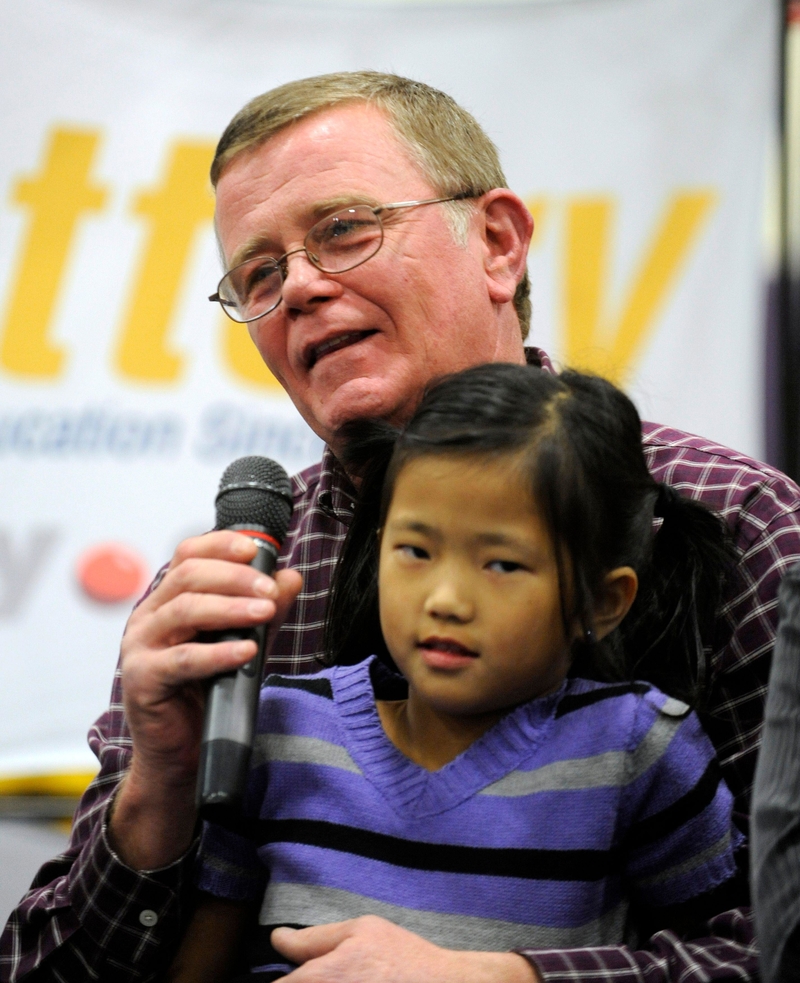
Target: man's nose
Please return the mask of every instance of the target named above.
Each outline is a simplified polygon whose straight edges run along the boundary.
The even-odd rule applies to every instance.
[[[342,294],[342,286],[334,278],[318,269],[311,261],[304,247],[300,247],[287,253],[283,258],[283,266],[284,272],[282,288],[282,300],[288,309],[306,310],[322,301],[329,300]]]
[[[462,578],[450,574],[439,578],[431,589],[424,606],[425,613],[431,617],[449,621],[466,622],[472,620],[475,614],[475,606],[470,589]]]

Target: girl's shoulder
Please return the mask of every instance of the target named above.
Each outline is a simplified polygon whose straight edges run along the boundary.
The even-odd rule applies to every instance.
[[[570,678],[555,710],[555,720],[570,729],[578,729],[587,735],[601,736],[604,743],[619,745],[623,743],[632,750],[649,741],[661,743],[680,728],[689,725],[691,729],[697,720],[696,716],[687,704],[663,692],[648,682],[640,681],[606,683],[580,678]]]

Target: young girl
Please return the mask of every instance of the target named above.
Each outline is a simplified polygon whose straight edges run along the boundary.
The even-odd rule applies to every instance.
[[[204,832],[200,889],[232,900],[263,899],[247,979],[274,980],[292,968],[269,944],[273,927],[314,925],[375,913],[450,949],[498,950],[633,944],[653,928],[683,929],[722,907],[719,894],[734,885],[740,835],[731,822],[731,796],[721,779],[712,747],[684,701],[704,685],[703,648],[730,555],[721,523],[701,507],[654,483],[642,456],[639,415],[626,397],[606,381],[569,372],[555,377],[532,368],[495,364],[450,376],[431,390],[402,434],[380,424],[351,428],[349,469],[361,478],[361,501],[335,577],[327,632],[333,667],[311,677],[269,677],[263,689],[246,806],[248,824],[237,833],[210,826]],[[215,938],[213,918],[203,923],[206,942]],[[643,681],[655,679],[670,696]]]

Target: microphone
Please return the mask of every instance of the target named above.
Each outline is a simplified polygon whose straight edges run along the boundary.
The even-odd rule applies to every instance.
[[[196,801],[200,814],[205,819],[222,822],[240,812],[253,740],[268,626],[261,624],[253,628],[229,629],[206,636],[215,641],[254,639],[257,643],[257,655],[237,670],[223,673],[213,678],[208,691],[201,744]],[[250,536],[259,549],[251,565],[267,575],[273,574],[280,548],[291,518],[293,503],[290,479],[282,467],[270,459],[258,456],[239,458],[228,466],[222,476],[216,500],[216,529],[236,530]]]

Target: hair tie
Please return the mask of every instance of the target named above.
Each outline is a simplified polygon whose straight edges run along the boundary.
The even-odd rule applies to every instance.
[[[654,517],[666,518],[671,511],[680,506],[682,499],[680,493],[666,483],[658,483],[658,491],[654,506]]]

